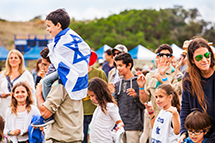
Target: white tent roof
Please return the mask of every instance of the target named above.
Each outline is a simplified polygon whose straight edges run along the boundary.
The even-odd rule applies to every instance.
[[[133,59],[144,60],[155,60],[156,56],[157,55],[143,46],[141,45],[139,45],[137,46],[128,52],[131,54],[131,55]]]
[[[173,50],[173,56],[177,59],[179,59],[181,54],[183,53],[183,49],[182,49],[175,44],[172,44],[171,46]]]

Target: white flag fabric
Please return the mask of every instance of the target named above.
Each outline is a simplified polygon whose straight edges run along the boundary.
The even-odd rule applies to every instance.
[[[52,43],[48,44],[49,52],[49,57],[52,63],[57,70],[58,73],[61,79],[66,90],[71,98],[71,99],[78,100],[85,98],[87,94],[88,80],[88,65],[90,57],[91,52],[90,48],[86,42],[75,32],[69,28],[67,28],[58,33],[58,35],[54,38]]]

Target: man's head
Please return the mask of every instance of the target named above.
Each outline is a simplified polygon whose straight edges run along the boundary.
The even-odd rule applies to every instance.
[[[116,65],[120,75],[126,75],[124,74],[128,73],[129,70],[130,72],[133,66],[133,60],[130,54],[128,53],[123,53],[118,55],[115,57],[115,59]]]
[[[115,46],[112,51],[114,59],[117,55],[118,55],[122,53],[127,53],[128,52],[127,48],[123,45],[121,44],[119,44]]]
[[[108,63],[111,59],[113,59],[112,51],[113,50],[109,49],[105,51],[105,59]]]
[[[166,44],[161,44],[163,45],[160,45],[156,51],[157,56],[156,57],[159,61],[160,58],[167,57],[169,63],[171,63],[171,61],[173,57],[172,53],[173,55],[173,51],[170,45]]]
[[[54,38],[59,32],[67,28],[70,24],[70,18],[67,12],[63,9],[58,9],[54,11],[49,14],[48,15],[46,18],[47,30],[50,34],[50,36]]]
[[[46,73],[51,62],[48,56],[49,52],[49,50],[46,46],[40,53],[40,54],[42,58],[42,66],[41,67],[43,71],[44,69],[45,73]]]

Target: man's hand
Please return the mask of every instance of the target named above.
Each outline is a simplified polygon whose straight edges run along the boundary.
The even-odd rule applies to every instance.
[[[137,94],[136,93],[134,89],[133,88],[129,88],[128,87],[127,92],[128,95],[133,97],[134,98],[135,98]]]
[[[113,83],[111,83],[108,85],[109,91],[110,89],[111,94],[115,93],[115,87]]]
[[[167,57],[165,56],[161,57],[160,58],[157,62],[158,67],[157,65],[157,67],[160,74],[161,75],[165,75],[166,71],[167,71],[170,64],[170,62],[169,62]]]

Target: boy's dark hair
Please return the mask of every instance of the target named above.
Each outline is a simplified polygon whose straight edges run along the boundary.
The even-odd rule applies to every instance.
[[[122,63],[127,65],[126,66],[126,67],[130,65],[128,64],[131,63],[131,66],[130,71],[132,69],[133,65],[133,59],[129,53],[122,53],[118,55],[117,55],[114,60],[117,61],[122,60]]]
[[[96,96],[96,101],[97,99],[99,106],[100,104],[101,109],[104,113],[105,115],[107,111],[107,103],[109,102],[113,103],[117,105],[117,104],[109,90],[108,87],[107,83],[102,79],[97,77],[91,79],[88,85],[88,90],[94,92]]]
[[[112,52],[112,49],[109,49],[104,52],[108,54],[107,55],[111,56]]]
[[[189,130],[207,130],[207,131],[209,130],[211,126],[211,122],[209,116],[204,112],[200,110],[195,110],[192,112],[186,117],[185,124],[184,124],[186,129]]]
[[[51,63],[51,62],[48,56],[49,52],[49,50],[46,46],[40,53],[41,57],[47,60],[47,62]]]
[[[161,45],[160,45],[156,51],[156,54],[159,53],[163,50],[167,50],[171,53],[169,54],[173,54],[173,51],[171,46],[167,44],[163,44]]]
[[[46,17],[46,21],[47,20],[53,21],[51,22],[55,25],[57,25],[58,21],[61,25],[62,30],[63,30],[69,27],[70,23],[70,18],[68,14],[65,10],[66,9],[58,9],[54,11],[53,11],[47,15],[49,16]]]

